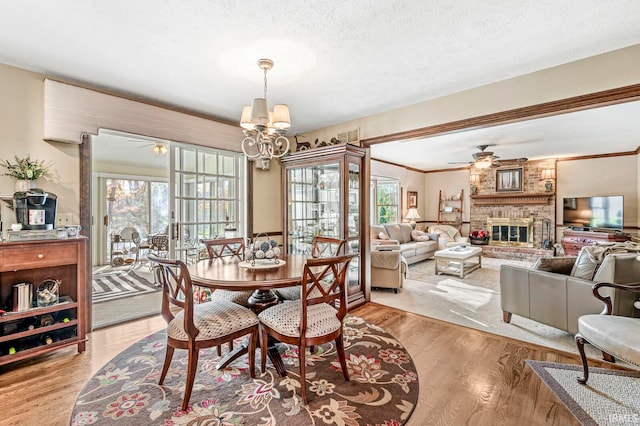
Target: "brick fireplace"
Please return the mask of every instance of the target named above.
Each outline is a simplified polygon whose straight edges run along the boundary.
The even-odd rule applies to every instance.
[[[554,191],[546,191],[542,177],[542,170],[555,168],[555,160],[530,161],[516,165],[500,167],[499,170],[522,168],[522,191],[512,192],[496,192],[496,168],[478,170],[471,168],[471,173],[479,176],[476,195],[470,195],[470,230],[486,230],[491,238],[489,246],[483,246],[483,254],[490,257],[528,260],[532,261],[543,255],[551,255],[554,251],[543,248],[546,240],[553,240],[555,233],[556,197]]]

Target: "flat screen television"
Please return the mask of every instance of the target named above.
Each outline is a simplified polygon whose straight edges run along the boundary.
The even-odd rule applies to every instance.
[[[563,198],[563,222],[564,226],[585,230],[605,229],[612,230],[623,230],[623,196],[605,196],[583,197]]]

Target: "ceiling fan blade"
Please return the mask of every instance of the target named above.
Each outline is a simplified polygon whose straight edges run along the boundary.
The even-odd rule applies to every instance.
[[[519,158],[505,159],[497,160],[497,162],[504,163],[523,163],[529,160],[527,159],[529,158],[521,157]]]

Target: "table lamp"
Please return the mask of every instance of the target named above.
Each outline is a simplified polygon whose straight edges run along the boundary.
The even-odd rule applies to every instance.
[[[409,208],[406,217],[405,215],[405,219],[409,220],[409,223],[412,229],[415,229],[416,225],[415,219],[421,218],[417,211],[417,208]]]

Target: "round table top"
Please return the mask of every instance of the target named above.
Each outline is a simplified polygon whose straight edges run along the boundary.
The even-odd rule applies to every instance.
[[[287,255],[280,258],[286,262],[280,266],[275,265],[270,269],[253,269],[239,266],[240,260],[234,256],[220,258],[210,262],[206,260],[200,261],[188,267],[193,284],[204,287],[237,291],[248,290],[265,290],[286,287],[301,284],[303,267],[308,257],[304,255]]]

